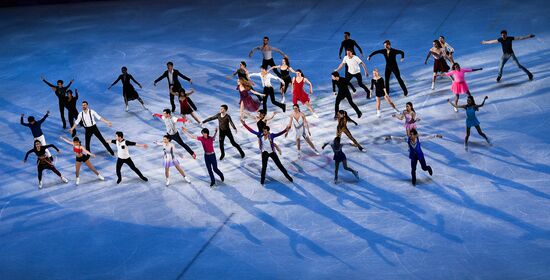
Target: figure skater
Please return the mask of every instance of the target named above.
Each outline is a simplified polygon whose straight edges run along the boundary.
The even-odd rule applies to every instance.
[[[386,62],[385,74],[384,78],[386,83],[386,89],[389,95],[390,91],[391,93],[389,83],[390,85],[390,79],[392,72],[400,84],[403,91],[405,97],[409,94],[405,84],[400,75],[400,71],[396,59],[397,55],[401,55],[401,62],[405,61],[404,60],[404,51],[391,48],[391,42],[387,39],[384,43],[384,48],[373,52],[368,56],[367,60],[370,60],[373,55],[379,54],[383,54]]]
[[[50,111],[47,111],[46,113],[40,120],[36,121],[34,116],[29,116],[27,119],[28,123],[24,123],[23,119],[25,114],[21,114],[20,123],[24,126],[29,127],[34,138],[34,140],[36,140],[40,141],[41,145],[43,146],[47,145],[44,135],[41,129],[41,125],[46,119],[49,115]],[[45,149],[45,153],[47,157],[51,160],[53,160],[52,156],[48,149]]]
[[[482,132],[479,121],[476,116],[476,112],[479,108],[484,106],[485,102],[488,98],[488,96],[486,96],[481,104],[477,105],[474,100],[473,96],[469,95],[467,99],[467,104],[458,106],[450,102],[449,98],[448,101],[453,107],[458,108],[462,108],[466,110],[466,134],[465,138],[464,143],[465,150],[468,150],[468,140],[470,135],[470,131],[471,127],[475,127],[479,135],[486,139],[488,144],[492,144],[486,134]]]
[[[314,111],[312,106],[308,95],[304,89],[304,84],[308,84],[309,88],[309,95],[313,95],[313,88],[311,83],[303,74],[302,70],[298,69],[296,72],[296,76],[292,80],[292,101],[294,105],[299,101],[307,107],[315,118],[318,118],[318,115]]]
[[[82,101],[82,111],[78,115],[77,119],[73,125],[69,130],[72,134],[77,125],[81,122],[85,129],[85,145],[87,150],[90,151],[91,139],[92,135],[95,135],[99,141],[103,144],[107,151],[112,155],[114,155],[113,151],[109,145],[105,140],[96,125],[98,120],[99,120],[105,123],[110,127],[112,126],[112,123],[106,119],[100,116],[95,110],[89,109],[87,101]]]
[[[418,136],[418,132],[413,127],[410,131],[407,142],[409,149],[409,157],[411,161],[411,167],[412,185],[416,187],[416,167],[418,162],[420,162],[422,170],[428,172],[430,176],[434,175],[431,166],[427,165],[425,159],[421,146],[420,140]]]
[[[79,90],[75,89],[74,96],[72,90],[68,89],[67,92],[66,106],[68,111],[68,116],[70,127],[74,126],[74,122],[77,118],[79,113],[76,107],[77,102],[79,97],[78,95],[78,91]],[[72,138],[76,136],[76,130],[73,130],[72,134]]]
[[[183,158],[182,154],[177,152],[175,146],[171,141],[171,136],[167,134],[168,135],[164,135],[162,142],[155,141],[154,143],[159,146],[163,146],[164,157],[163,155],[165,172],[166,182],[167,188],[170,184],[169,174],[170,172],[170,167],[175,167],[177,171],[181,174],[183,178],[187,183],[191,183],[190,179],[186,175],[184,171],[181,167],[176,157],[176,154]]]
[[[66,129],[66,123],[65,116],[64,112],[66,107],[66,92],[70,87],[74,81],[74,79],[71,80],[67,86],[64,86],[64,84],[63,80],[58,80],[57,82],[57,86],[54,85],[50,83],[46,80],[44,76],[41,76],[41,80],[49,86],[54,92],[58,99],[58,108],[59,106],[60,117],[62,121],[63,129]]]
[[[256,122],[257,127],[257,131],[263,131],[264,126],[268,126],[268,122],[272,120],[277,113],[278,112],[272,112],[271,116],[267,116],[265,111],[261,110],[259,110],[257,116],[254,116],[246,112],[245,112],[244,116],[251,118]],[[274,143],[275,149],[278,151],[279,155],[282,155],[282,151],[276,143]]]
[[[443,77],[443,75],[447,76],[451,76],[453,78],[453,82],[451,86],[451,90],[455,95],[455,105],[458,105],[459,95],[464,94],[471,95],[467,84],[465,80],[465,73],[470,72],[479,71],[484,68],[476,68],[472,69],[466,68],[462,69],[458,63],[454,63],[452,67],[453,70],[448,72],[444,74],[437,74]],[[456,106],[454,106],[455,113],[458,111]]]
[[[186,122],[186,118],[178,118],[171,115],[170,109],[164,109],[162,114],[154,113],[152,116],[157,117],[163,121],[165,125],[167,134],[170,138],[170,140],[173,140],[180,145],[196,160],[196,155],[194,151],[183,141],[178,131],[176,124],[179,122]]]
[[[217,162],[214,147],[214,142],[219,128],[215,128],[215,132],[213,136],[209,136],[209,131],[207,128],[203,128],[201,131],[202,136],[196,136],[189,133],[185,127],[183,127],[182,130],[189,138],[194,139],[200,141],[204,150],[204,157],[206,166],[211,180],[210,187],[214,187],[216,183],[215,178],[213,173],[215,172],[220,178],[223,183],[224,177],[223,173],[219,170],[217,166]]]
[[[245,61],[241,61],[238,68],[235,72],[233,72],[232,76],[228,76],[226,77],[229,79],[233,78],[231,77],[233,76],[237,76],[237,79],[243,79],[247,81],[250,81],[249,75],[249,71],[248,71],[246,62]]]
[[[346,55],[339,66],[333,72],[338,72],[346,64],[348,68],[345,75],[346,79],[350,82],[353,77],[357,80],[359,86],[364,89],[367,95],[367,98],[370,99],[370,91],[364,83],[363,85],[360,67],[361,65],[363,69],[367,78],[369,75],[366,66],[361,59],[354,55],[351,49],[346,50]]]
[[[438,73],[444,73],[448,72],[450,68],[446,62],[446,51],[438,40],[434,40],[432,48],[429,50],[424,64],[427,64],[428,59],[432,56],[434,60],[433,69],[433,73],[431,89],[434,90],[435,88],[435,83]]]
[[[174,100],[174,96],[175,95],[171,94],[172,90],[178,92],[183,88],[178,78],[178,76],[192,84],[192,80],[188,77],[184,75],[178,70],[174,68],[173,62],[168,61],[167,64],[167,70],[159,77],[154,81],[154,87],[160,81],[165,78],[168,80],[168,84],[169,94],[171,106],[171,112],[175,112],[176,108]],[[188,102],[192,109],[196,111],[197,109],[194,103],[189,98]]]
[[[392,116],[401,120],[405,119],[404,128],[405,126],[407,138],[408,137],[410,137],[410,131],[417,128],[416,123],[416,122],[420,120],[421,119],[417,119],[416,113],[413,106],[412,102],[408,102],[407,101],[405,110],[401,113],[396,114],[392,115]],[[390,140],[387,137],[386,140]],[[391,139],[391,136],[388,137]]]
[[[240,108],[240,115],[242,116],[245,109],[251,112],[257,112],[260,106],[260,102],[257,101],[252,98],[251,94],[257,95],[260,99],[265,96],[265,95],[254,90],[252,88],[250,81],[243,79],[239,78],[237,82],[237,91],[239,91],[240,97],[240,102],[239,100]]]
[[[264,93],[263,102],[263,110],[267,112],[267,102],[269,97],[273,105],[280,107],[285,113],[286,109],[286,105],[275,100],[274,91],[271,81],[273,79],[279,80],[281,83],[285,83],[282,79],[267,72],[266,68],[261,67],[261,73],[253,73],[248,76],[251,77],[260,77],[263,88],[263,95]]]
[[[345,154],[342,150],[343,143],[342,145],[340,141],[342,139],[339,137],[335,137],[333,141],[323,144],[322,149],[323,149],[328,145],[330,145],[332,149],[334,154],[333,159],[335,161],[334,180],[335,185],[338,181],[338,176],[340,163],[342,163],[345,170],[350,171],[359,181],[358,171],[355,170],[347,166],[347,159]]]
[[[399,113],[395,105],[392,101],[385,87],[384,79],[381,77],[377,68],[376,67],[373,71],[373,78],[371,81],[371,91],[375,89],[376,100],[376,104],[377,116],[379,119],[381,115],[380,110],[381,97],[382,98],[384,98],[387,103],[393,108],[396,113]]]
[[[298,157],[301,158],[301,146],[300,139],[303,138],[306,142],[314,151],[316,155],[320,155],[318,151],[315,147],[311,139],[311,133],[309,123],[304,113],[301,112],[298,104],[293,104],[293,111],[290,116],[290,120],[288,125],[289,129],[286,131],[285,136],[286,138],[293,126],[296,132],[296,145],[298,152]]]
[[[344,78],[341,78],[338,72],[334,71],[331,75],[333,92],[336,96],[335,105],[334,119],[336,120],[340,102],[344,99],[346,99],[350,105],[355,111],[358,117],[361,118],[362,114],[358,107],[354,102],[351,94],[349,90],[350,86],[355,94],[356,90],[350,82],[350,81]],[[338,90],[335,90],[337,86]]]
[[[146,144],[140,144],[124,139],[124,133],[118,130],[115,134],[116,139],[110,140],[109,142],[116,145],[117,149],[116,176],[117,174],[117,184],[120,184],[122,180],[121,171],[123,164],[127,164],[143,181],[147,182],[148,180],[140,171],[135,165],[130,156],[129,151],[129,147],[132,146],[147,148],[149,146]]]
[[[338,123],[337,126],[337,131],[336,136],[341,138],[341,134],[344,133],[353,143],[361,152],[364,149],[352,135],[347,126],[348,121],[353,123],[357,126],[358,124],[348,116],[347,112],[343,110],[339,110],[337,116]]]
[[[88,168],[96,175],[99,180],[103,181],[104,177],[100,174],[92,164],[90,160],[90,156],[95,158],[96,156],[88,151],[81,145],[81,141],[78,137],[74,137],[72,141],[60,135],[60,139],[73,147],[73,150],[76,156],[75,168],[76,180],[76,185],[79,185],[80,181],[80,170],[82,163],[85,163]]]
[[[289,175],[286,169],[282,164],[275,151],[275,144],[274,142],[275,138],[280,136],[288,131],[289,127],[287,126],[283,131],[276,133],[270,133],[270,126],[264,126],[262,131],[256,131],[251,128],[241,119],[242,125],[250,132],[258,137],[258,142],[262,160],[261,175],[260,183],[264,187],[268,160],[270,157],[279,169],[290,182],[293,182],[293,178]]]
[[[355,48],[356,46],[359,51],[361,55],[361,57],[363,57],[363,53],[361,48],[357,43],[356,41],[350,38],[350,32],[344,32],[344,39],[341,43],[341,45],[339,51],[339,59],[343,59],[341,55],[343,50],[347,50],[346,51],[349,49],[352,51],[353,55],[356,55]]]
[[[189,102],[190,101],[189,96],[195,92],[192,88],[189,92],[187,92],[182,88],[181,88],[177,90],[173,87],[171,89],[171,94],[178,97],[179,102],[180,106],[180,112],[182,116],[191,115],[199,125],[201,125],[201,121]]]
[[[225,151],[224,146],[225,137],[229,137],[228,138],[232,146],[236,148],[240,154],[241,158],[244,158],[245,154],[243,150],[241,149],[240,145],[236,143],[232,134],[230,126],[235,130],[235,133],[237,133],[237,129],[232,120],[230,115],[228,113],[227,115],[228,107],[226,104],[220,105],[220,112],[215,115],[210,117],[206,119],[202,122],[204,124],[210,121],[217,119],[220,133],[219,138],[219,146],[221,155],[220,156],[220,161],[224,159],[225,155]]]
[[[257,50],[262,52],[263,57],[262,64],[261,68],[268,69],[268,66],[275,66],[275,61],[274,63],[272,52],[274,51],[279,53],[284,57],[288,57],[285,53],[278,49],[269,45],[269,39],[266,35],[263,39],[263,44],[264,45],[253,48],[249,53],[249,57],[252,57],[253,53]],[[277,76],[277,77],[281,78],[281,74],[277,69],[273,69],[273,71]]]
[[[508,36],[506,30],[501,30],[501,37],[495,40],[485,40],[480,43],[483,44],[488,44],[501,43],[503,53],[500,60],[498,74],[496,81],[499,82],[502,76],[503,68],[507,61],[511,58],[519,68],[525,72],[528,76],[529,80],[533,80],[533,75],[530,71],[520,64],[513,50],[512,45],[512,41],[517,40],[523,40],[536,37],[532,33],[531,35],[512,37],[514,36]]]
[[[443,48],[445,52],[447,58],[451,64],[451,65],[454,64],[454,48],[448,43],[443,35],[440,35],[438,39],[439,42]]]
[[[279,69],[281,72],[281,78],[283,79],[284,83],[285,84],[281,84],[280,90],[282,96],[281,103],[285,103],[285,95],[287,91],[287,90],[292,82],[292,77],[291,79],[290,73],[296,73],[296,71],[290,67],[290,63],[288,58],[285,56],[282,60],[281,65],[277,65],[269,68],[267,71],[275,71],[275,69]]]
[[[43,170],[48,169],[55,173],[61,179],[63,183],[67,183],[69,181],[64,177],[62,176],[60,172],[56,169],[54,165],[50,159],[46,154],[46,149],[51,148],[55,149],[59,154],[60,151],[55,145],[51,144],[42,146],[40,140],[34,140],[34,148],[28,151],[27,152],[23,161],[26,162],[28,157],[31,153],[35,154],[37,158],[38,184],[38,188],[42,190],[42,176]]]
[[[108,89],[110,90],[112,86],[118,83],[118,81],[122,81],[123,91],[123,95],[125,106],[125,111],[128,112],[128,101],[137,99],[142,105],[143,109],[147,110],[142,99],[140,97],[131,82],[132,81],[138,85],[142,90],[142,87],[140,83],[136,81],[132,75],[127,73],[127,67],[123,66],[121,69],[122,74],[118,76],[118,78],[110,85]]]

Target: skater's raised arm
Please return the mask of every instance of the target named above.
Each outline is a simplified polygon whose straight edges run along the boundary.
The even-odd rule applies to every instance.
[[[66,143],[72,146],[73,144],[73,142],[66,138],[62,136],[60,136],[60,139]]]
[[[392,117],[394,117],[400,120],[403,120],[404,116],[404,114],[402,113],[398,114],[393,114]]]
[[[456,105],[449,100],[451,99],[447,99],[448,103],[452,105],[452,106],[456,108],[460,108],[464,109],[468,106],[466,105]]]
[[[423,140],[429,140],[437,138],[442,138],[444,137],[440,134],[431,134],[433,135],[423,136]]]
[[[191,78],[188,77],[184,75],[180,72],[179,71],[175,71],[175,72],[177,75],[178,76],[187,81],[191,83],[192,83],[192,82]]]
[[[265,116],[267,117],[264,118],[266,122],[272,120],[277,113],[278,112],[272,112],[272,115],[269,117]]]
[[[523,40],[533,38],[536,36],[532,34],[528,34],[530,35],[520,36],[515,36],[514,35],[513,40]]]
[[[61,152],[58,147],[57,147],[53,144],[50,144],[42,146],[43,149],[53,148],[55,150],[59,153],[61,153]]]
[[[218,128],[216,126],[215,131],[215,132],[213,136],[212,135],[213,141],[216,141],[216,137],[218,132]]]
[[[117,79],[107,88],[109,89],[113,88],[111,87],[118,83],[118,80],[119,82],[122,78],[122,75],[119,75]]]
[[[255,136],[260,136],[261,132],[257,132],[251,128],[245,123],[243,119],[241,119],[241,123],[247,130],[253,134],[257,135]]]
[[[272,138],[275,138],[280,136],[286,133],[291,127],[290,125],[288,126],[283,130],[277,133],[272,133]]]
[[[287,56],[284,52],[277,48],[273,47],[271,47],[271,50],[277,52],[283,56],[283,57],[287,57]]]
[[[154,81],[154,86],[156,86],[156,83],[162,80],[163,79],[168,77],[168,71],[166,71]]]
[[[145,148],[149,147],[148,146],[147,144],[139,144],[135,142],[127,140],[125,141],[127,146],[135,146]]]
[[[493,44],[498,43],[498,39],[493,39],[495,40],[483,40],[482,39],[481,44]]]
[[[45,76],[41,76],[41,80],[46,84],[52,88],[52,90],[56,91],[54,90],[56,90],[56,86],[47,81],[44,77]]]
[[[252,57],[254,52],[257,50],[261,50],[261,46],[257,46],[257,47],[252,48],[250,52],[249,53],[249,57]]]
[[[21,114],[20,119],[20,123],[21,125],[29,127],[31,125],[28,123],[24,123],[24,114]]]
[[[369,60],[370,60],[372,56],[379,54],[383,54],[385,50],[386,49],[379,49],[381,50],[374,51],[370,54],[369,55],[367,58]]]
[[[187,136],[192,139],[197,140],[197,136],[193,135],[188,132],[187,128],[183,127],[182,126],[182,130],[186,136],[187,134]]]
[[[218,113],[214,115],[203,120],[202,122],[203,124],[211,121],[214,120],[218,119],[220,115],[220,113]]]
[[[475,106],[478,108],[483,107],[485,103],[485,102],[488,98],[488,96],[485,96],[481,104]]]

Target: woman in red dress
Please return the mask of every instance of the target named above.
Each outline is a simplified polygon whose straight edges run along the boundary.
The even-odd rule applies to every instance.
[[[174,91],[174,87],[170,87],[170,93],[173,95],[177,96],[180,104],[180,112],[185,119],[186,115],[190,115],[196,120],[198,124],[202,127],[202,123],[198,116],[193,110],[189,103],[188,98],[188,97],[195,92],[192,88],[189,92],[187,92],[182,88],[181,88],[177,91],[178,92]]]
[[[292,101],[294,106],[299,101],[303,104],[307,106],[307,107],[311,112],[314,117],[318,118],[317,114],[314,111],[311,104],[310,105],[310,100],[308,94],[304,90],[304,85],[306,82],[309,86],[309,94],[313,94],[312,85],[308,79],[304,77],[303,73],[299,68],[296,72],[296,76],[292,80]]]

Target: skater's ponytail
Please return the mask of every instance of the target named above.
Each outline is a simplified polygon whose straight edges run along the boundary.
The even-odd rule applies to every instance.
[[[411,111],[414,112],[415,112],[415,110],[413,106],[412,102],[408,102],[405,104],[411,107]]]

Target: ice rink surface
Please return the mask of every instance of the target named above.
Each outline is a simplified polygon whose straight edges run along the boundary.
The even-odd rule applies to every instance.
[[[550,279],[550,174],[549,19],[550,5],[544,1],[296,1],[185,1],[102,2],[0,9],[0,171],[0,279],[529,279]],[[316,147],[334,138],[335,127],[330,72],[340,64],[337,53],[344,31],[349,31],[366,54],[381,48],[383,40],[391,38],[394,48],[405,50],[405,61],[399,65],[410,92],[406,98],[393,78],[391,96],[401,110],[409,100],[415,104],[420,134],[442,133],[443,139],[422,141],[427,162],[434,168],[433,178],[419,170],[417,188],[410,185],[410,165],[406,143],[383,141],[385,135],[403,136],[403,122],[393,118],[388,104],[382,103],[382,118],[376,118],[374,99],[368,100],[360,88],[354,98],[365,115],[359,120],[344,100],[341,104],[360,125],[349,128],[366,150],[364,154],[349,146],[344,147],[351,167],[359,169],[360,181],[341,169],[341,182],[334,185],[332,153],[326,150],[318,157],[303,143],[303,157],[298,159],[293,134],[276,140],[283,150],[282,161],[295,180],[291,185],[271,162],[265,188],[259,186],[260,161],[255,137],[239,125],[236,138],[247,154],[242,160],[226,140],[226,159],[218,163],[227,180],[216,189],[210,189],[200,143],[184,138],[199,155],[195,161],[186,154],[180,161],[193,182],[188,184],[172,169],[172,186],[165,188],[161,147],[131,148],[132,159],[150,180],[144,184],[125,166],[123,183],[116,185],[115,161],[94,138],[91,149],[99,155],[91,161],[107,179],[98,182],[91,171],[83,167],[80,186],[75,186],[74,157],[70,147],[57,139],[70,134],[61,129],[56,96],[39,80],[42,73],[49,81],[76,79],[73,85],[97,112],[114,123],[111,129],[101,122],[98,126],[106,138],[113,138],[116,130],[124,131],[127,139],[148,144],[163,137],[164,125],[133,101],[125,113],[120,85],[107,90],[124,65],[144,87],[139,93],[153,113],[169,106],[166,81],[152,85],[170,59],[182,73],[193,78],[194,98],[201,119],[217,113],[220,104],[228,104],[234,120],[238,120],[238,96],[235,79],[226,79],[243,59],[254,73],[262,62],[260,52],[248,59],[248,51],[268,35],[272,45],[288,53],[293,69],[301,69],[314,85],[313,105],[321,118],[309,118]],[[446,100],[452,97],[449,80],[439,79],[433,92],[430,88],[432,61],[422,64],[433,39],[442,33],[456,50],[455,59],[464,67],[483,67],[484,71],[467,74],[467,81],[478,102],[487,94],[487,103],[477,114],[484,132],[494,141],[490,147],[472,130],[470,150],[464,151],[465,111],[454,112]],[[33,140],[29,130],[18,123],[20,114],[42,116],[49,109],[52,113],[43,126],[47,141],[63,149],[55,165],[71,181],[63,185],[50,171],[45,171],[44,190],[38,190],[34,160],[22,161]],[[519,61],[535,74],[532,82],[510,60],[500,83],[495,82],[501,45],[480,45],[481,40],[496,39],[503,28],[512,36],[535,34],[536,38],[513,43]],[[279,113],[271,124],[274,131],[282,130],[288,122],[288,114]],[[382,56],[365,62],[369,70],[385,68]],[[186,126],[197,135],[201,128],[192,123]],[[212,131],[217,122],[207,124]]]

